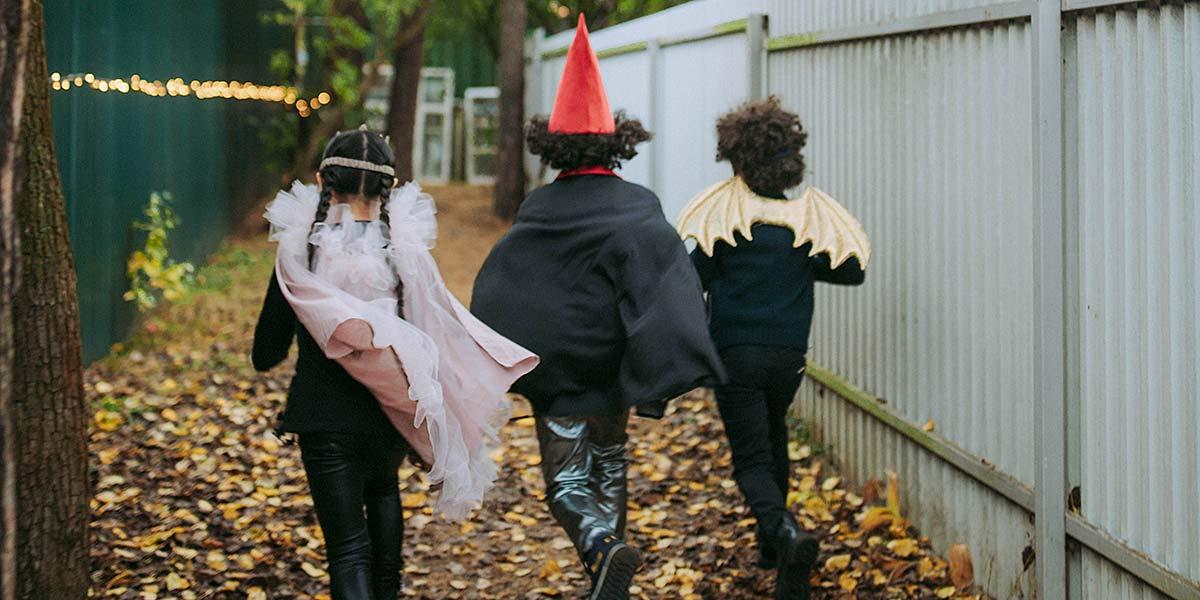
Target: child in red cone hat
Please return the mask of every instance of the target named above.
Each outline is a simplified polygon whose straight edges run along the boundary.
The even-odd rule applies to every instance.
[[[643,557],[624,540],[628,461],[626,426],[631,409],[645,416],[661,417],[667,400],[698,387],[721,384],[725,374],[705,326],[705,309],[700,283],[682,242],[665,218],[657,197],[646,188],[624,181],[612,170],[636,154],[635,145],[651,137],[638,122],[611,112],[582,15],[550,118],[533,118],[526,131],[531,151],[562,173],[554,182],[533,191],[521,206],[512,230],[495,246],[476,279],[471,310],[485,323],[542,357],[542,365],[515,383],[512,390],[526,396],[533,405],[549,510],[572,540],[593,582],[589,600],[624,600]]]

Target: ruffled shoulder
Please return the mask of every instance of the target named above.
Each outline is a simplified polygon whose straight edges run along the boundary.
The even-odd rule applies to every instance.
[[[433,198],[422,191],[416,182],[409,182],[392,190],[388,202],[388,210],[390,219],[391,241],[393,249],[416,245],[429,249],[434,247],[437,235],[436,208]]]
[[[314,219],[319,201],[319,192],[316,186],[295,181],[289,190],[281,190],[267,206],[264,217],[270,224],[270,241],[278,241],[291,235],[306,237]]]

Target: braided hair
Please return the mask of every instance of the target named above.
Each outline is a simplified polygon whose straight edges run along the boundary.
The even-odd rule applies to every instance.
[[[325,221],[335,193],[339,194],[360,195],[368,198],[381,197],[379,220],[387,227],[387,239],[391,240],[390,217],[388,210],[391,190],[396,182],[393,175],[336,165],[327,165],[319,170],[322,183],[318,206],[310,230],[310,234],[316,229],[316,225]],[[364,129],[338,132],[326,145],[322,158],[339,157],[366,161],[378,165],[395,166],[395,156],[391,146],[380,134]],[[403,281],[398,279],[396,291],[399,315],[403,318]],[[308,265],[312,270],[316,247],[310,242],[308,246]]]

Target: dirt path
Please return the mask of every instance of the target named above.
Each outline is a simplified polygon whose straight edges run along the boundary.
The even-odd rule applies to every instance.
[[[270,270],[273,248],[262,241],[234,241],[203,270],[203,282],[191,298],[150,316],[132,340],[89,370],[86,386],[95,415],[91,446],[97,493],[93,503],[93,596],[136,599],[267,598],[327,598],[324,554],[296,447],[281,444],[270,432],[284,401],[291,365],[258,375],[248,363],[253,327]],[[769,597],[771,574],[755,567],[749,516],[731,479],[729,453],[711,400],[699,395],[676,402],[662,422],[634,421],[629,522],[631,542],[647,550],[648,564],[637,580],[636,597],[647,599],[744,599]],[[466,523],[451,525],[429,514],[425,482],[412,468],[404,467],[406,519],[406,597],[433,599],[580,598],[588,586],[572,550],[544,508],[538,457],[530,420],[506,428],[499,483],[482,510]],[[844,488],[807,446],[795,444],[798,460],[792,501],[801,521],[824,537],[819,584],[832,597],[931,597],[950,593],[946,562],[926,554],[928,545],[881,508],[864,524],[857,523],[871,503]],[[487,194],[479,189],[454,187],[432,190],[439,203],[440,240],[435,255],[452,290],[466,301],[477,267],[506,226],[490,217]]]

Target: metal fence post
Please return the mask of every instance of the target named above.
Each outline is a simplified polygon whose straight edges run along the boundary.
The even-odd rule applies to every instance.
[[[1032,46],[1033,171],[1034,257],[1034,376],[1037,407],[1035,414],[1035,534],[1037,597],[1046,600],[1066,598],[1067,579],[1065,522],[1066,500],[1066,349],[1064,288],[1066,279],[1065,262],[1063,162],[1063,75],[1061,25],[1061,0],[1037,0],[1031,18]]]
[[[1077,116],[1079,105],[1078,46],[1073,24],[1067,21],[1063,30],[1062,46],[1063,56],[1063,150],[1064,154],[1063,183],[1065,202],[1065,248],[1066,358],[1066,489],[1070,490],[1068,494],[1068,511],[1080,507],[1080,495],[1075,491],[1082,487],[1082,388],[1081,331],[1083,298],[1081,288],[1081,212],[1079,171],[1068,163],[1079,154],[1080,134]],[[1068,538],[1067,557],[1067,597],[1071,600],[1080,600],[1083,596],[1082,564],[1083,548]]]
[[[766,16],[761,13],[752,13],[747,16],[746,25],[746,43],[747,61],[746,72],[748,88],[747,99],[752,101],[764,98],[766,94],[766,60],[767,56],[765,40],[766,36]]]
[[[538,27],[527,40],[528,71],[525,78],[525,108],[526,118],[544,113],[542,93],[544,72],[543,63],[543,48],[546,35],[544,28]],[[543,184],[539,175],[540,170],[540,159],[528,152],[528,147],[524,147],[524,167],[526,171],[526,193]]]
[[[663,133],[661,125],[661,117],[662,111],[659,105],[660,64],[661,44],[657,38],[647,41],[646,54],[648,65],[648,74],[647,91],[649,111],[649,121],[651,130],[659,134]],[[660,149],[662,144],[653,138],[649,143],[649,187],[657,194],[662,194],[662,169],[663,157]]]

